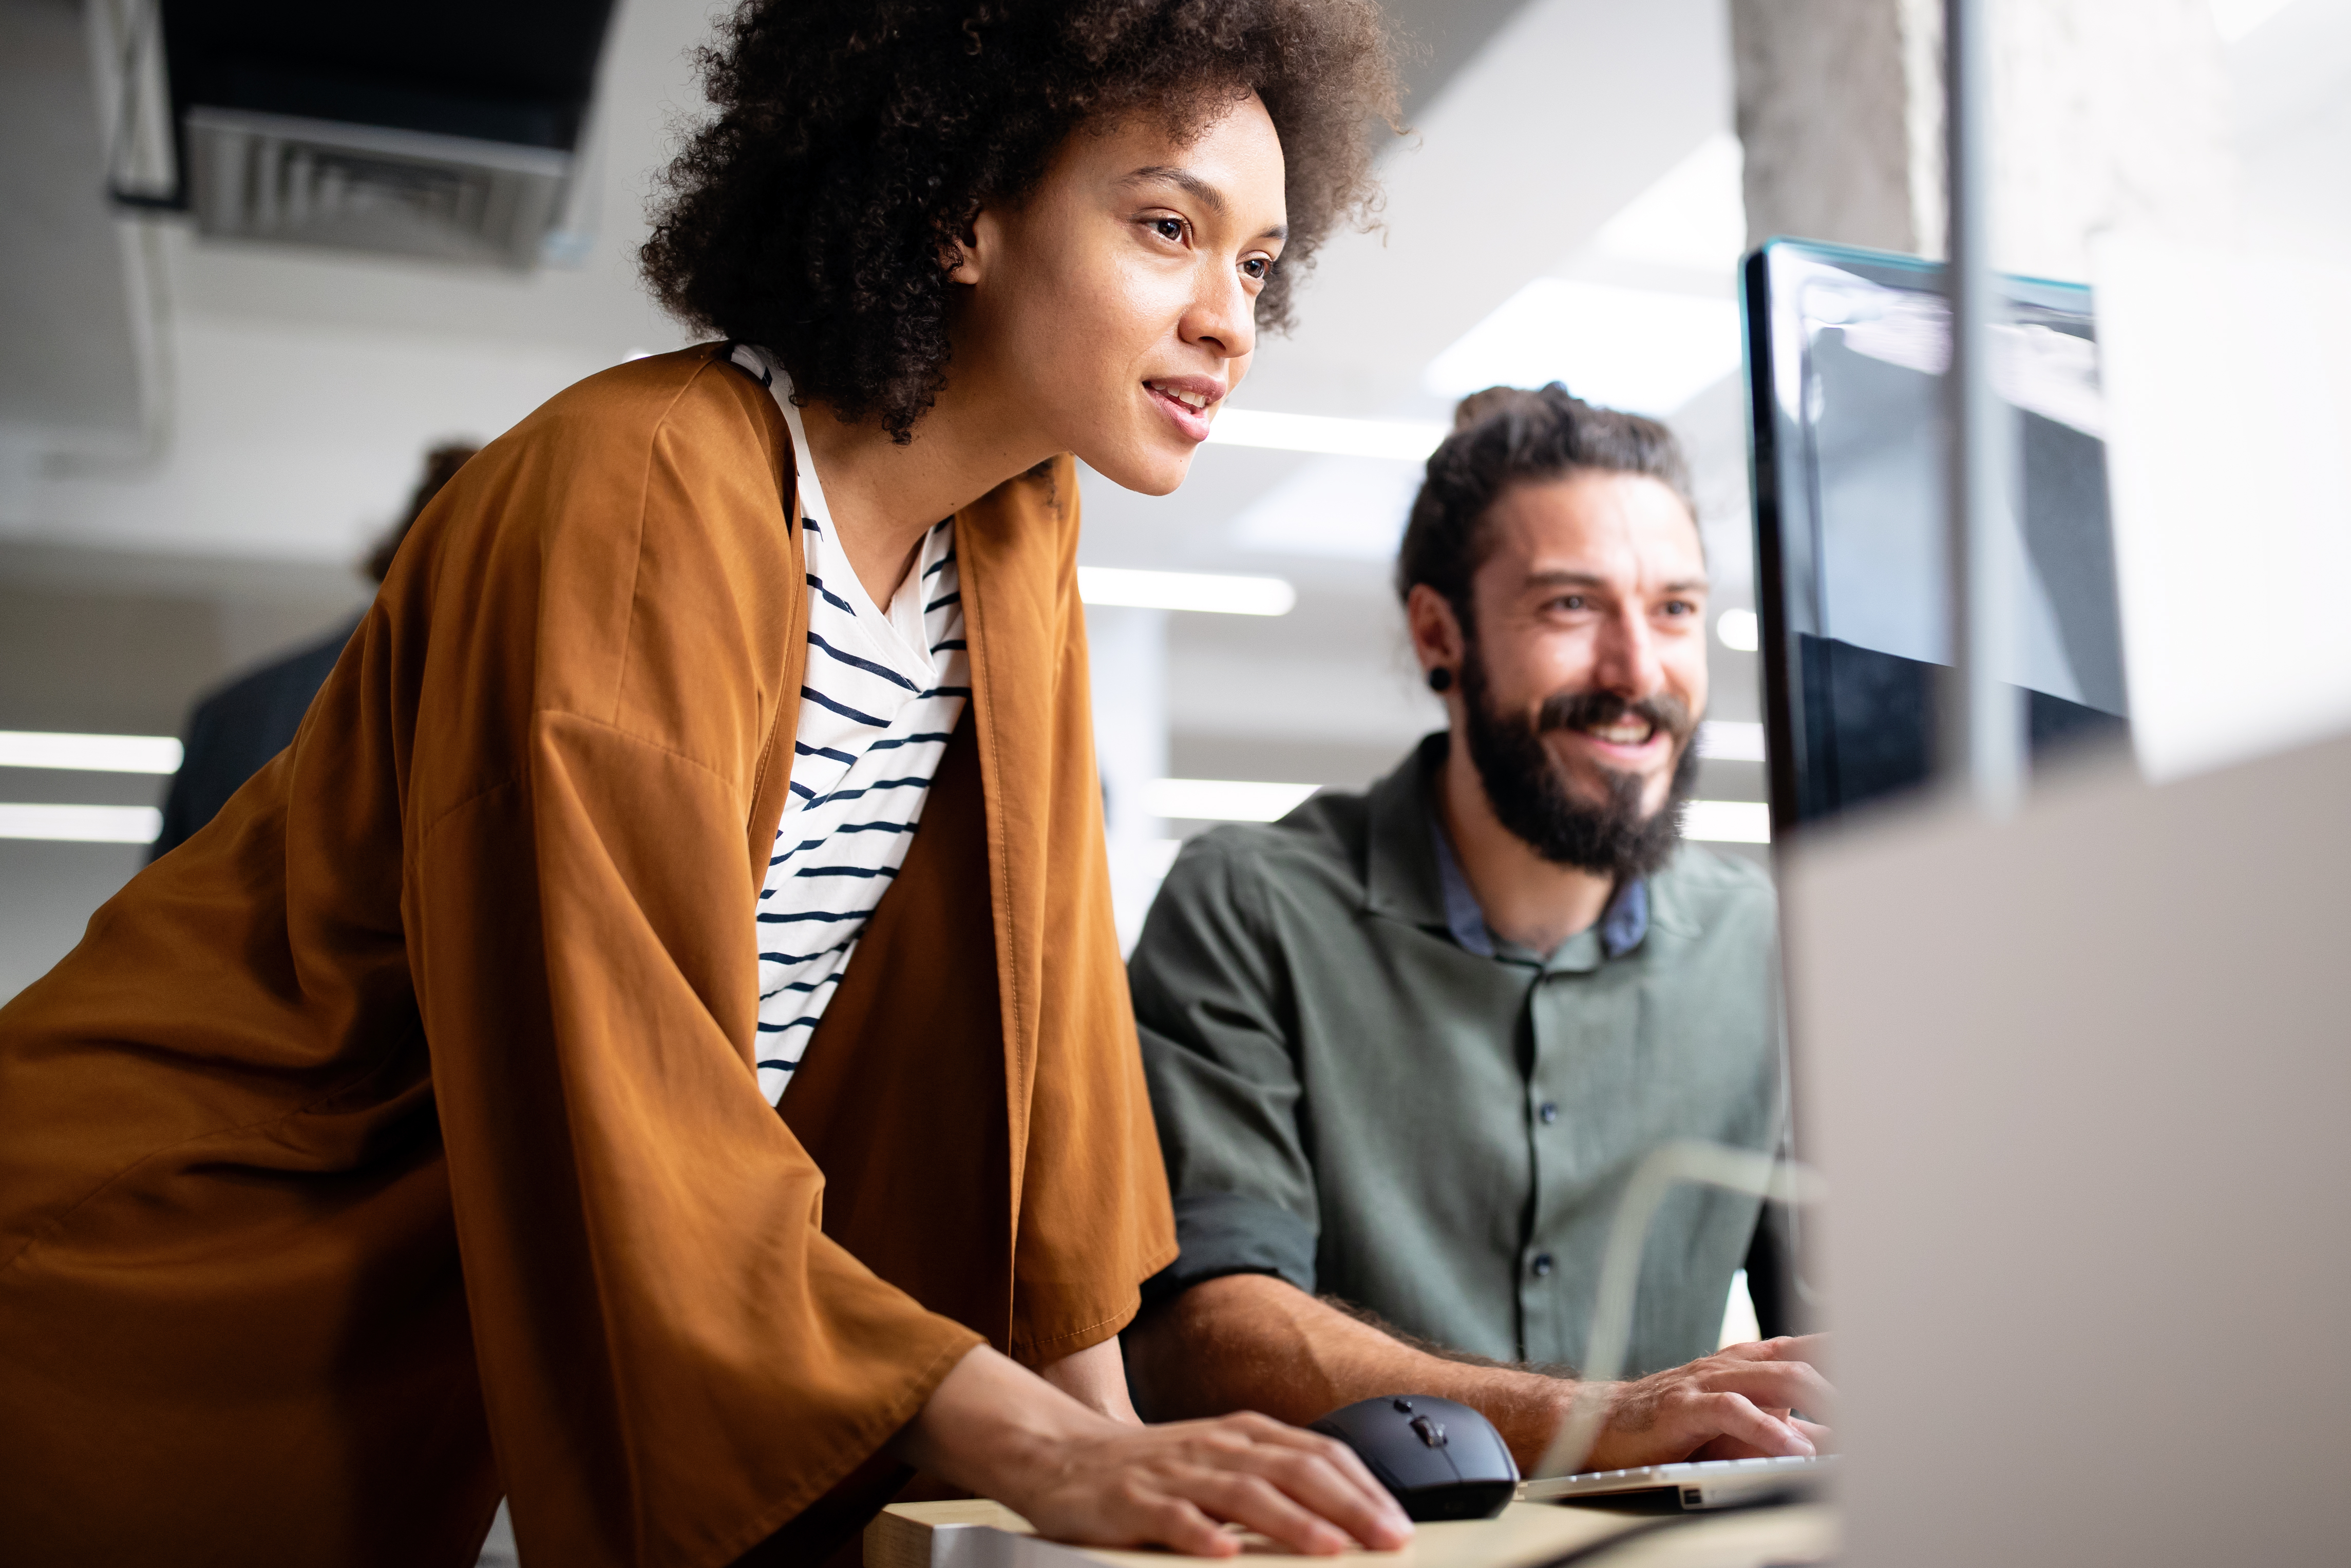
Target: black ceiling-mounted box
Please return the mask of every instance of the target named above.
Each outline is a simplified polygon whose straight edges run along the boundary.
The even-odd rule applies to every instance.
[[[203,233],[531,267],[555,222],[574,165],[611,15],[611,0],[428,0],[328,6],[281,0],[162,0],[162,26],[178,176],[172,204],[193,208]]]

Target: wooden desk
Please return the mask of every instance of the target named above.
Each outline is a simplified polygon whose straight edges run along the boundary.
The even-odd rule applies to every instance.
[[[1749,1568],[1823,1563],[1834,1555],[1838,1543],[1834,1511],[1821,1503],[1697,1515],[1640,1515],[1553,1504],[1512,1503],[1495,1520],[1420,1523],[1412,1544],[1400,1553],[1358,1554],[1361,1560],[1404,1568],[1537,1568],[1605,1549],[1606,1568]],[[869,1526],[864,1536],[865,1568],[1172,1568],[1211,1561],[1156,1552],[1072,1547],[1040,1541],[1019,1515],[993,1501],[950,1501],[893,1505]],[[1298,1568],[1332,1562],[1252,1549],[1239,1561],[1248,1568]]]

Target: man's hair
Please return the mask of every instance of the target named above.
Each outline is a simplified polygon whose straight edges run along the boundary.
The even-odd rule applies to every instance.
[[[699,61],[715,114],[673,162],[641,263],[660,302],[694,327],[773,350],[803,396],[822,401],[852,422],[874,415],[901,442],[937,397],[949,359],[950,267],[956,242],[983,204],[1020,201],[1072,131],[1138,113],[1160,117],[1177,137],[1194,136],[1249,92],[1260,97],[1280,136],[1286,162],[1289,242],[1257,304],[1260,327],[1287,327],[1294,283],[1338,221],[1367,218],[1374,204],[1369,131],[1374,120],[1396,125],[1397,86],[1390,47],[1371,0],[744,0]]]
[[[450,443],[430,449],[425,455],[423,468],[404,514],[372,548],[362,568],[377,584],[386,579],[398,549],[423,510],[455,475],[459,468],[480,450],[472,443]]]
[[[1687,465],[1671,431],[1656,420],[1587,404],[1555,381],[1536,391],[1498,386],[1471,394],[1456,406],[1453,432],[1428,458],[1424,483],[1415,501],[1397,559],[1395,586],[1400,599],[1408,599],[1414,585],[1426,583],[1450,602],[1466,635],[1475,637],[1470,583],[1492,548],[1487,520],[1494,502],[1512,483],[1557,479],[1580,470],[1647,476],[1665,483],[1697,515]]]

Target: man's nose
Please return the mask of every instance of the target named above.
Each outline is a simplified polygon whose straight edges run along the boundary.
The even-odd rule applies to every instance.
[[[1663,668],[1650,627],[1643,615],[1627,612],[1612,616],[1603,628],[1595,648],[1593,684],[1630,701],[1647,698],[1663,685]]]

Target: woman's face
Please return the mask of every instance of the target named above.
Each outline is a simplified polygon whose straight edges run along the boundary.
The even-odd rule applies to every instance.
[[[951,396],[982,395],[1013,420],[1021,446],[1041,439],[1050,450],[1069,450],[1116,484],[1147,494],[1166,494],[1179,486],[1220,402],[1245,375],[1255,347],[1254,306],[1285,239],[1284,163],[1278,135],[1260,100],[1249,95],[1190,141],[1179,142],[1148,117],[1074,133],[1059,152],[1040,184],[1019,206],[981,211],[954,277],[972,288],[956,327]]]

